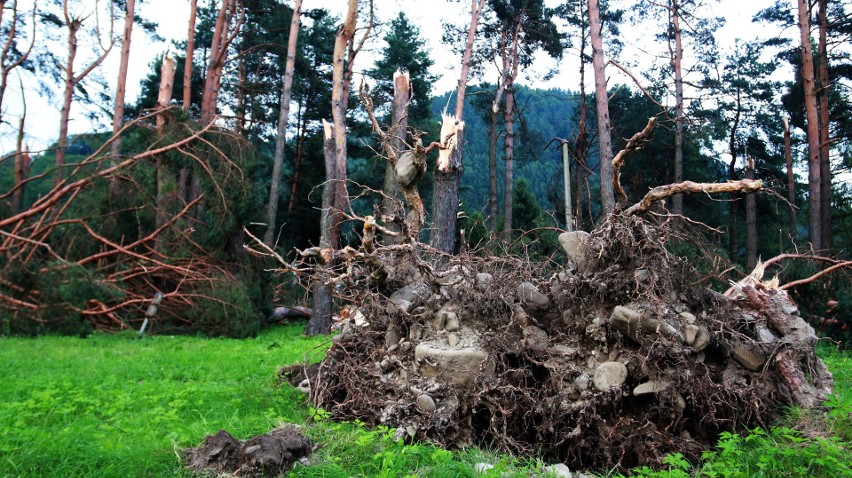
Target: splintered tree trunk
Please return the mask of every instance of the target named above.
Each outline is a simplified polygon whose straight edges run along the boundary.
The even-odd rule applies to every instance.
[[[729,261],[735,262],[738,250],[737,238],[735,232],[738,214],[738,206],[740,197],[737,193],[733,193],[729,205],[728,244]],[[741,116],[740,103],[741,96],[739,90],[737,92],[737,109],[731,129],[729,133],[729,150],[731,158],[728,168],[728,181],[736,181],[736,175],[737,150],[736,139],[736,134]]]
[[[675,47],[672,62],[675,78],[675,94],[676,98],[675,121],[675,162],[674,166],[675,176],[675,183],[679,183],[683,181],[683,138],[684,116],[684,100],[683,83],[681,63],[683,54],[681,36],[679,2],[678,0],[672,0],[671,5],[671,10],[672,24],[674,28],[674,33]],[[673,212],[676,214],[683,214],[683,195],[675,195],[673,198]]]
[[[602,25],[598,0],[588,0],[590,31],[590,35],[593,52],[593,68],[595,80],[597,115],[598,123],[600,167],[600,189],[601,195],[602,217],[605,218],[613,211],[615,204],[613,188],[613,173],[611,164],[612,154],[611,131],[606,84],[605,67],[602,34]]]
[[[513,227],[513,164],[514,142],[514,127],[513,123],[514,103],[514,92],[512,84],[507,87],[505,97],[504,126],[505,130],[504,145],[504,220],[503,235],[506,241],[510,241]]]
[[[164,158],[156,157],[157,193],[156,223],[157,227],[166,223],[173,212],[177,185],[177,181],[171,168],[165,164]],[[175,60],[169,55],[163,58],[158,96],[158,107],[161,111],[156,120],[158,136],[163,136],[165,132],[166,115],[165,111],[169,106],[173,90],[175,70]],[[164,247],[164,239],[162,234],[155,239],[154,250],[162,254]]]
[[[747,245],[747,270],[753,270],[757,262],[757,242],[758,238],[756,220],[756,197],[753,193],[745,196],[746,208]],[[755,166],[753,158],[748,156],[747,161],[745,178],[751,180],[755,180]]]
[[[796,204],[795,183],[792,160],[791,138],[788,119],[784,116],[783,121],[785,154],[787,178],[787,197],[790,207],[790,228],[789,232],[790,238],[795,246],[797,239],[797,214],[795,204]]]
[[[831,181],[829,125],[829,104],[828,100],[829,88],[827,45],[827,0],[818,0],[819,12],[818,68],[816,73],[818,77],[818,87],[816,91],[818,100],[820,161],[821,203],[820,207],[822,243],[824,248],[831,249],[833,240],[832,228],[831,201],[832,196]]]
[[[332,287],[321,280],[316,280],[313,285],[313,296],[312,313],[305,331],[306,335],[316,335],[329,333],[332,322]],[[340,216],[335,207],[337,201],[335,197],[338,191],[334,184],[327,182],[323,188],[322,199],[320,248],[327,249],[339,249],[339,238]],[[324,154],[326,175],[328,180],[333,180],[337,172],[336,164],[337,158],[334,127],[323,119],[324,135]]]
[[[116,135],[123,125],[125,105],[126,81],[129,64],[132,30],[135,12],[135,0],[126,0],[126,11],[124,23],[124,31],[122,42],[119,70],[117,82],[113,121],[113,134]],[[121,145],[121,138],[115,138],[111,146],[111,153],[114,159],[120,155]]]
[[[815,80],[812,48],[810,34],[810,12],[807,0],[798,0],[798,21],[800,33],[802,68],[807,124],[808,154],[809,212],[809,236],[811,245],[816,252],[823,249],[821,216],[822,194],[819,133],[819,123],[815,87]]]
[[[347,47],[354,37],[359,0],[349,0],[346,17],[336,35],[333,53],[332,78],[332,106],[333,126],[324,121],[324,149],[326,176],[326,182],[323,188],[323,208],[322,213],[320,247],[337,249],[339,245],[340,227],[340,214],[348,200],[346,190],[346,132],[345,117],[348,92],[345,70],[345,59]],[[331,324],[332,296],[330,287],[318,281],[313,286],[313,312],[306,329],[307,336],[328,333]]]
[[[489,215],[488,220],[489,227],[492,233],[497,233],[497,220],[499,213],[497,195],[497,138],[498,140],[497,128],[498,114],[492,110],[490,115],[488,153],[489,165],[489,180],[488,211]]]
[[[302,114],[302,106],[301,104],[298,111],[299,121],[299,133],[293,166],[293,172],[290,183],[291,185],[287,211],[290,215],[295,209],[298,201],[299,193],[299,187],[301,179],[301,160],[303,156],[305,142],[307,135],[307,115]]]
[[[445,170],[436,169],[434,176],[433,196],[432,205],[432,224],[429,241],[430,246],[451,255],[455,251],[460,179],[463,171],[463,159],[464,139],[462,129],[456,138],[456,147],[451,153],[449,167]],[[460,122],[463,118],[463,112],[466,86],[468,79],[470,64],[479,17],[487,0],[471,0],[471,20],[467,34],[461,68],[455,113],[455,118]]]
[[[289,117],[296,51],[300,21],[302,0],[295,0],[290,28],[284,78],[280,100],[280,107],[275,151],[274,156],[269,198],[267,206],[267,227],[264,237],[264,242],[272,247],[274,241],[279,200],[279,191],[286,141],[286,133],[289,123]]]
[[[392,137],[391,146],[399,158],[404,149],[408,126],[408,106],[411,95],[411,84],[408,72],[397,71],[393,76],[394,90],[394,95],[392,107],[391,127],[389,133]],[[387,160],[383,187],[385,196],[382,203],[382,214],[389,216],[395,214],[395,203],[400,194],[400,187],[396,177],[394,165]],[[395,241],[392,236],[386,236],[382,238],[383,244],[391,244]],[[394,224],[388,224],[388,229],[399,233],[399,228]]]

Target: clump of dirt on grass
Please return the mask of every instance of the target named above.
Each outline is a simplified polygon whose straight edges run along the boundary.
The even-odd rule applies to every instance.
[[[313,443],[303,435],[298,427],[287,425],[275,429],[265,434],[242,441],[236,439],[224,430],[206,437],[203,444],[197,447],[184,450],[186,457],[186,467],[196,472],[217,476],[223,475],[245,477],[279,476],[289,471],[297,461],[307,458],[311,452]]]
[[[348,303],[349,320],[309,382],[311,401],[337,418],[394,427],[404,439],[425,439],[450,448],[473,443],[514,453],[537,455],[578,468],[610,469],[659,464],[665,453],[677,451],[697,460],[701,451],[714,444],[719,432],[770,424],[786,406],[819,407],[832,388],[832,376],[814,352],[816,336],[785,292],[756,276],[739,283],[729,297],[697,285],[700,274],[685,260],[666,251],[667,229],[634,216],[614,215],[594,233],[567,233],[560,236],[568,264],[534,263],[516,258],[463,255],[440,261],[423,246],[390,246],[347,256],[343,275],[319,277],[337,281]],[[333,274],[334,269],[318,268],[318,273]]]

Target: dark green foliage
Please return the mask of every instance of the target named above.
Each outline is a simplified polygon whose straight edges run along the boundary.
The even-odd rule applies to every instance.
[[[515,182],[513,203],[513,214],[514,218],[513,220],[515,228],[524,231],[534,229],[541,214],[541,209],[535,197],[532,193],[527,182],[523,177]]]

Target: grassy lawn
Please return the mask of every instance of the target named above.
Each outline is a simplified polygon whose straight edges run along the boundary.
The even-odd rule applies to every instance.
[[[200,443],[205,434],[226,429],[239,439],[265,432],[283,422],[307,423],[309,412],[302,395],[289,386],[273,389],[277,368],[300,361],[308,350],[319,355],[324,338],[302,338],[300,325],[273,329],[254,339],[235,340],[188,337],[148,337],[141,340],[132,335],[97,335],[84,339],[70,337],[0,338],[0,477],[93,477],[190,476],[180,468],[179,449]],[[476,476],[473,465],[482,461],[495,465],[485,476],[500,476],[501,472],[528,477],[542,463],[516,460],[474,450],[451,452],[423,445],[404,446],[393,441],[391,430],[368,430],[356,424],[339,424],[324,420],[309,429],[309,434],[322,445],[322,463],[312,468],[296,468],[295,476],[347,477],[352,476]],[[748,441],[739,437],[729,439],[730,452],[709,456],[702,471],[707,476],[774,476],[770,474],[730,472],[736,469],[760,471],[761,463],[746,464],[749,455],[780,453],[774,460],[807,460],[807,447],[814,440],[804,442],[782,429],[777,435],[771,432]],[[852,354],[821,349],[837,379],[834,417],[826,418],[841,438],[831,437],[809,453],[820,458],[829,459],[833,452],[848,453],[849,414],[852,410]],[[684,467],[671,458],[672,466],[662,474],[646,472],[645,476],[691,476],[699,470]],[[796,474],[796,463],[791,463],[788,476],[809,476]],[[802,474],[828,468],[802,468]]]

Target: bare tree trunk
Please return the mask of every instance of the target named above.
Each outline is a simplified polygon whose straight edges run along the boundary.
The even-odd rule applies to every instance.
[[[506,241],[511,241],[511,237],[513,225],[513,187],[514,183],[513,172],[514,132],[514,94],[513,83],[507,86],[505,98],[504,125],[505,130],[504,145],[504,219],[503,236]]]
[[[315,335],[329,333],[332,322],[332,306],[333,294],[332,287],[317,279],[312,286],[313,296],[312,313],[305,331],[306,335]],[[339,238],[340,214],[335,208],[336,201],[335,196],[339,189],[332,183],[327,182],[323,188],[322,199],[320,248],[327,249],[339,249]],[[324,135],[324,152],[326,176],[328,180],[333,180],[337,170],[336,165],[337,157],[334,127],[323,119]]]
[[[615,203],[613,188],[613,173],[611,163],[612,155],[611,130],[606,83],[605,68],[602,34],[602,28],[598,0],[588,0],[591,45],[593,50],[593,68],[595,80],[599,143],[600,169],[600,182],[602,217],[605,218],[613,211]]]
[[[126,0],[126,6],[124,30],[122,41],[120,62],[117,82],[113,121],[113,134],[116,135],[123,125],[125,105],[126,82],[129,63],[131,41],[135,12],[135,0]],[[113,140],[111,147],[111,153],[114,159],[120,155],[121,145],[121,138],[118,137]]]
[[[832,224],[832,212],[831,203],[832,195],[831,180],[830,147],[829,93],[830,89],[829,83],[827,47],[827,0],[818,0],[819,12],[819,26],[817,84],[816,93],[818,100],[819,132],[820,168],[821,194],[820,198],[821,230],[823,248],[830,249],[833,243]]]
[[[327,181],[323,189],[323,202],[320,247],[337,249],[339,245],[340,227],[341,221],[340,212],[348,201],[346,190],[346,159],[347,155],[345,118],[348,95],[345,55],[348,45],[353,41],[356,25],[358,0],[348,0],[348,8],[344,22],[337,32],[333,54],[332,77],[332,105],[333,127],[324,121],[324,145],[326,176]],[[324,284],[316,283],[314,287],[313,304],[313,314],[306,328],[306,334],[312,335],[328,333],[331,322],[331,290]]]
[[[397,71],[393,76],[394,94],[392,106],[391,125],[389,132],[391,136],[391,146],[398,156],[404,151],[408,125],[408,105],[411,98],[411,84],[408,72]],[[395,203],[401,192],[399,183],[396,178],[395,168],[391,161],[386,161],[383,189],[386,196],[382,203],[382,213],[389,216],[394,214]],[[387,235],[382,238],[383,244],[391,244],[395,241],[392,236]],[[395,232],[399,232],[399,228],[394,224],[388,224],[388,229]]]
[[[747,247],[747,270],[753,270],[757,262],[757,242],[758,238],[756,220],[756,197],[753,193],[745,196],[746,208]],[[745,177],[749,180],[755,180],[755,166],[753,158],[747,156],[747,161]]]
[[[575,180],[576,208],[575,207],[576,217],[576,229],[583,230],[583,187],[585,183],[586,171],[580,171],[581,167],[585,168],[586,162],[587,140],[586,123],[587,113],[585,83],[585,59],[586,37],[585,23],[580,21],[581,30],[579,55],[580,91],[579,116],[577,130],[577,135],[574,142],[575,160],[577,165],[574,176]],[[579,18],[583,17],[582,3],[578,2],[580,13]]]
[[[156,203],[156,226],[160,227],[168,221],[174,208],[174,201],[177,187],[175,175],[170,168],[164,164],[164,158],[157,156],[156,161],[157,196]],[[169,107],[173,89],[175,72],[175,60],[168,54],[162,61],[160,82],[158,94],[158,107],[161,111],[156,120],[157,132],[158,136],[163,136],[165,132],[166,115],[165,110]],[[159,253],[163,252],[164,241],[165,237],[161,234],[155,239],[154,250]]]
[[[299,123],[299,135],[294,159],[293,172],[291,179],[291,186],[287,212],[292,214],[295,209],[298,199],[299,186],[300,182],[301,161],[304,150],[304,145],[307,134],[307,116],[302,114],[302,106],[298,111]]]
[[[813,55],[810,34],[810,12],[807,0],[798,0],[798,19],[800,35],[803,80],[807,121],[808,155],[809,209],[809,236],[812,247],[816,251],[823,250],[822,235],[821,192],[822,186],[821,181],[819,131],[819,123],[815,90]]]
[[[498,113],[491,110],[490,115],[488,152],[489,168],[489,183],[488,206],[489,215],[488,220],[489,228],[491,232],[496,234],[499,212],[498,207],[497,174],[497,144],[498,136],[497,129]]]
[[[432,208],[432,227],[430,231],[429,245],[448,254],[454,253],[456,242],[456,235],[459,198],[459,184],[463,169],[464,130],[456,138],[457,147],[451,153],[449,167],[445,170],[436,169],[434,177]],[[487,0],[471,0],[471,19],[465,44],[465,50],[463,54],[455,112],[455,117],[458,121],[462,121],[466,87],[469,74],[469,68],[478,22]]]
[[[193,61],[195,45],[195,27],[197,15],[197,0],[190,0],[190,13],[188,25],[188,30],[186,52],[184,67],[183,86],[183,106],[184,110],[189,111],[191,107],[191,88],[193,65]]]
[[[63,13],[64,25],[68,30],[67,42],[68,46],[68,57],[64,68],[65,72],[63,100],[60,117],[59,137],[57,141],[57,149],[55,153],[55,161],[57,168],[56,183],[60,182],[62,177],[61,169],[65,161],[65,152],[68,141],[68,124],[70,117],[70,110],[73,99],[73,93],[78,84],[98,66],[102,63],[114,45],[112,15],[112,8],[110,12],[110,26],[108,34],[109,41],[106,46],[99,43],[101,47],[99,56],[93,60],[76,75],[74,65],[76,59],[78,44],[78,34],[85,18],[72,16],[68,7],[68,0],[63,0]],[[96,31],[100,32],[99,24]],[[110,3],[111,9],[114,4]]]
[[[683,139],[684,117],[684,99],[682,70],[681,65],[683,53],[681,37],[679,0],[672,0],[670,10],[674,31],[675,47],[672,62],[675,78],[675,96],[676,100],[675,119],[675,161],[674,168],[675,176],[674,180],[676,184],[683,181]],[[676,214],[683,214],[683,196],[678,194],[673,197],[673,212]]]
[[[247,74],[244,57],[244,50],[237,53],[238,58],[236,95],[235,102],[236,123],[235,127],[235,131],[238,136],[244,136],[246,119],[246,90]]]
[[[29,151],[24,151],[23,144],[26,113],[26,105],[24,100],[24,112],[20,118],[16,146],[16,152],[14,162],[14,192],[11,199],[12,201],[11,205],[12,213],[16,214],[20,212],[22,208],[25,189],[24,181],[28,178],[30,159]]]
[[[791,138],[788,119],[784,116],[783,120],[784,136],[785,154],[787,178],[787,197],[790,207],[790,229],[789,234],[794,246],[797,240],[797,219],[795,185],[792,158]]]
[[[264,242],[272,247],[274,241],[279,200],[279,192],[286,142],[286,134],[289,124],[289,117],[296,51],[297,46],[301,13],[302,0],[295,0],[289,33],[287,55],[285,66],[285,71],[280,102],[277,135],[273,163],[273,167],[269,198],[267,206],[267,227],[264,237]]]
[[[738,212],[738,204],[741,197],[738,193],[733,193],[729,205],[728,248],[729,260],[735,263],[738,250],[737,238],[735,232],[735,226],[737,222]],[[728,181],[736,181],[736,171],[737,153],[736,134],[741,116],[740,106],[740,92],[738,89],[737,94],[737,109],[733,123],[729,135],[729,150],[731,157],[728,169]]]
[[[197,16],[197,0],[190,0],[190,14],[188,24],[188,30],[187,43],[184,67],[183,86],[183,109],[188,112],[191,110],[191,89],[195,43],[195,27]],[[185,203],[189,201],[189,168],[183,167],[179,169],[178,177],[177,194],[179,199]]]

